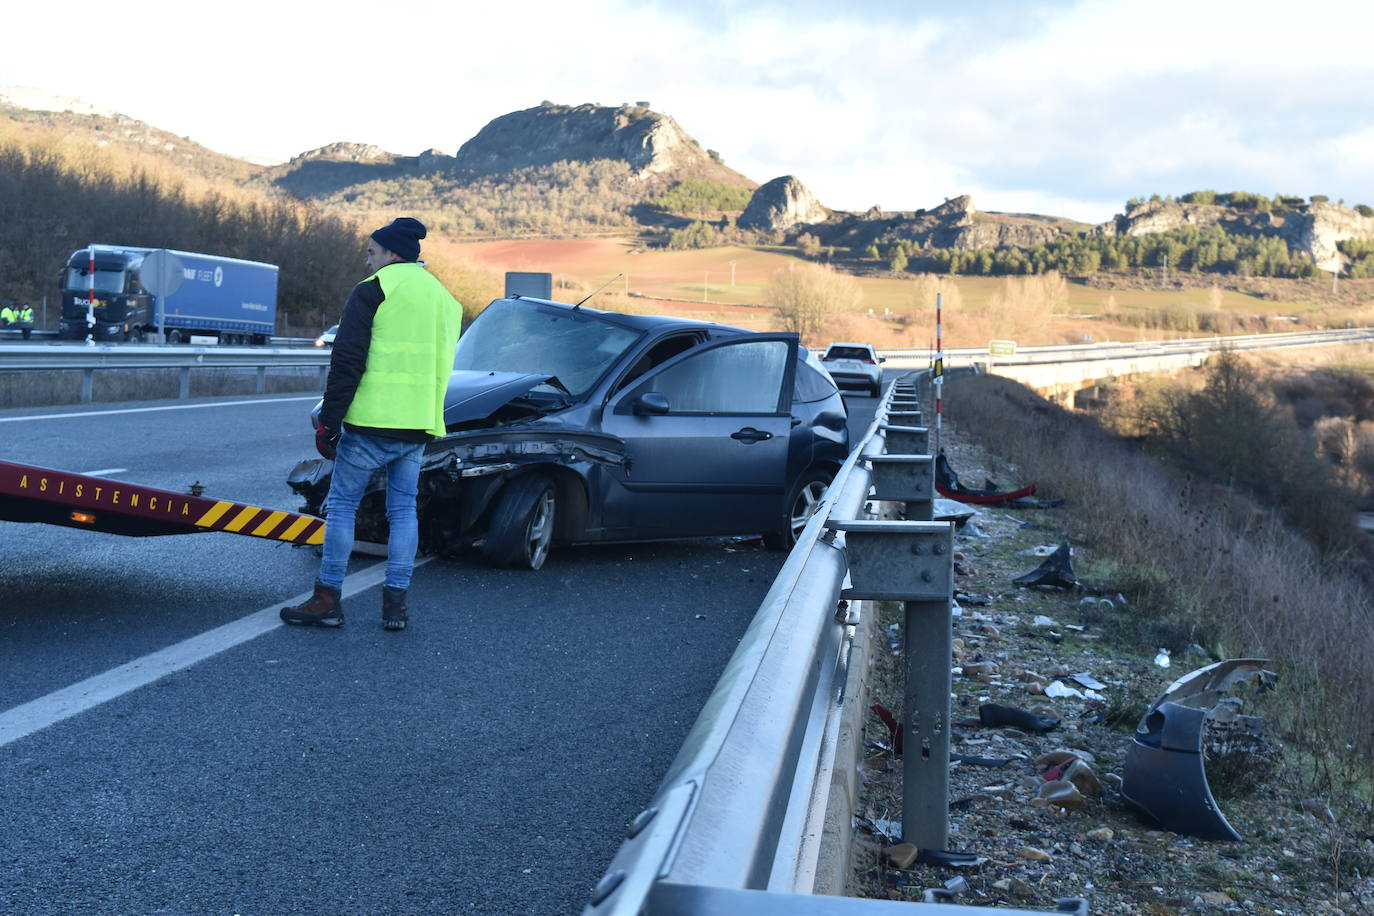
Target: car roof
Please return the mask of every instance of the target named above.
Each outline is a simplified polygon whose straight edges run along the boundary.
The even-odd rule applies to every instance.
[[[849,347],[874,349],[871,344],[848,342],[832,342],[828,347]]]
[[[671,316],[643,315],[631,314],[608,311],[551,300],[522,296],[511,296],[504,299],[533,302],[538,304],[585,312],[614,324],[643,331],[700,328],[743,334],[756,333],[742,328],[710,322]]]

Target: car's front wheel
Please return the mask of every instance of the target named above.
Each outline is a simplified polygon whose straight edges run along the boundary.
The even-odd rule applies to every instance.
[[[553,481],[543,474],[531,473],[520,477],[509,483],[501,493],[494,508],[482,552],[487,562],[494,566],[538,570],[544,564],[553,536],[556,505],[556,490]]]
[[[820,507],[833,475],[826,471],[817,469],[808,472],[800,477],[791,490],[785,503],[786,509],[782,526],[776,531],[764,534],[764,543],[768,549],[778,551],[790,551],[811,518]]]

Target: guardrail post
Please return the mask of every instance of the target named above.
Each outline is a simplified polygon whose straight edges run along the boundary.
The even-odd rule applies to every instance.
[[[902,454],[864,455],[872,467],[873,499],[904,503],[906,519],[918,521],[930,521],[933,517],[933,500],[934,486],[933,471],[934,461],[931,455]]]
[[[888,452],[892,454],[921,455],[929,454],[929,429],[925,427],[919,427],[883,424],[885,442]]]
[[[81,403],[88,404],[92,402],[93,396],[93,377],[94,369],[87,368],[82,371],[81,394]]]
[[[265,365],[257,366],[256,381],[256,394],[264,394],[266,387],[266,374],[267,368]]]
[[[842,591],[842,599],[902,600],[904,609],[904,656],[905,670],[902,839],[923,849],[942,850],[948,849],[951,672],[952,654],[953,526],[949,523],[869,520],[830,520],[827,526],[844,532],[851,587]]]
[[[183,367],[179,369],[179,398],[186,399],[190,397],[190,367]]]
[[[922,415],[920,410],[901,410],[891,409],[887,415],[887,422],[894,425],[913,426],[922,426]]]
[[[319,367],[318,374],[318,387],[322,390],[326,387],[328,374],[328,365],[323,365]]]

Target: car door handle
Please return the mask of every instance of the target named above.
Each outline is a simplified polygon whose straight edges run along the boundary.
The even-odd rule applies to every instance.
[[[799,417],[793,416],[790,421],[790,425],[794,428],[802,424],[803,420]]]
[[[753,443],[770,439],[772,438],[772,433],[764,430],[760,430],[750,427],[746,427],[736,432],[731,434],[731,438],[737,440],[747,443]]]

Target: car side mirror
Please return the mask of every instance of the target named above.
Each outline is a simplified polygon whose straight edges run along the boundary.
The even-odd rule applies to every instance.
[[[669,413],[670,408],[668,400],[662,393],[650,391],[643,394],[636,398],[633,404],[633,411],[635,415],[643,416],[656,415],[665,415]]]
[[[878,363],[882,363],[886,362],[886,358],[882,356],[878,357]]]

